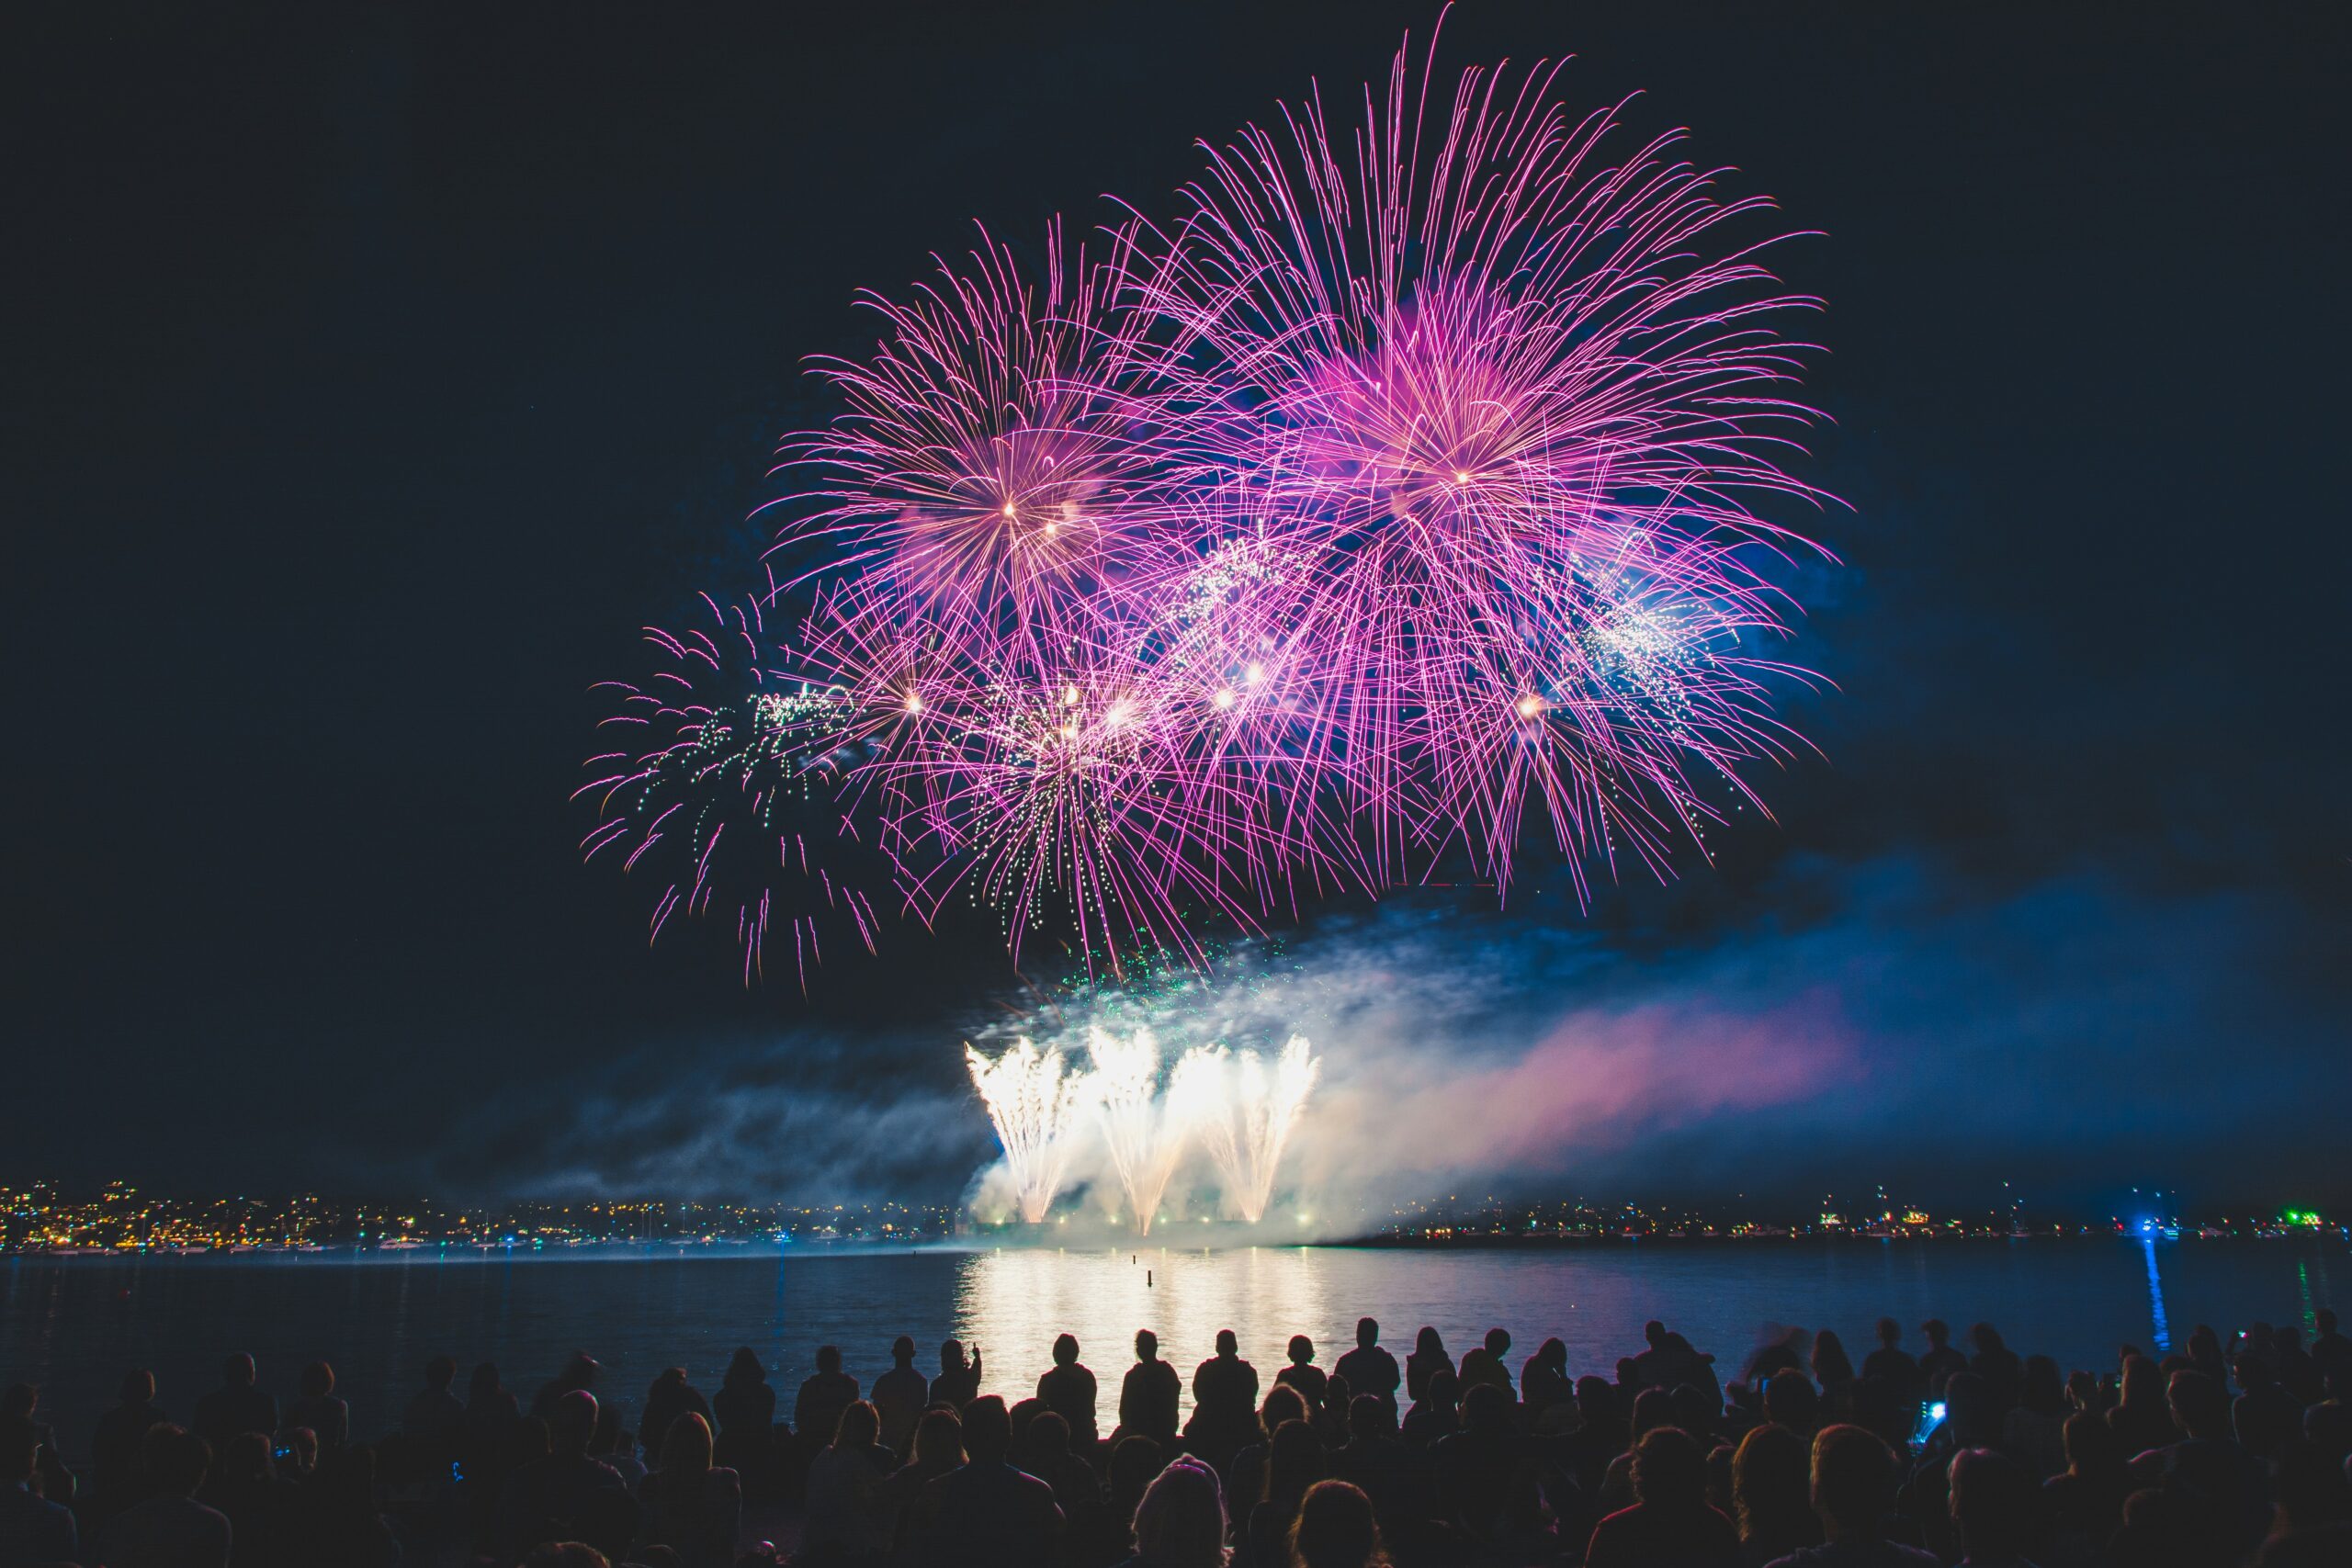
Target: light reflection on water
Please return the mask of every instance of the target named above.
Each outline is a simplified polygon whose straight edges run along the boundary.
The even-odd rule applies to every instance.
[[[1282,1360],[1274,1350],[1301,1331],[1317,1339],[1318,1359],[1327,1365],[1353,1340],[1330,1342],[1334,1313],[1325,1285],[1331,1252],[1295,1247],[1189,1253],[1163,1249],[1071,1252],[1003,1248],[972,1255],[962,1267],[956,1301],[956,1336],[997,1353],[986,1365],[985,1389],[1012,1398],[1031,1392],[1056,1334],[1074,1333],[1103,1387],[1102,1409],[1114,1410],[1116,1382],[1130,1359],[1133,1336],[1149,1327],[1182,1371],[1207,1354],[1218,1330],[1232,1328],[1268,1382]]]

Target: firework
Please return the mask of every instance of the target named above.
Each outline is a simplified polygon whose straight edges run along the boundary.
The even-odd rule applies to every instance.
[[[902,907],[928,921],[965,899],[990,911],[1012,953],[1046,932],[1116,978],[1138,949],[1206,964],[1204,925],[1252,933],[1338,890],[1377,895],[1463,865],[1507,898],[1521,846],[1548,838],[1577,886],[1631,865],[1661,875],[1731,810],[1764,807],[1750,775],[1785,761],[1799,742],[1773,714],[1775,691],[1804,673],[1766,656],[1792,615],[1775,581],[1787,557],[1816,548],[1758,510],[1821,498],[1783,468],[1811,416],[1792,389],[1809,346],[1782,335],[1794,297],[1764,266],[1769,202],[1719,194],[1720,175],[1683,160],[1674,135],[1627,141],[1611,109],[1574,117],[1556,97],[1557,65],[1442,76],[1408,44],[1355,128],[1334,124],[1317,96],[1216,148],[1165,226],[1134,216],[1090,254],[1051,227],[1036,267],[991,235],[899,299],[866,295],[881,330],[870,355],[819,363],[843,412],[781,448],[784,580],[761,604],[792,605],[791,647],[768,668],[718,636],[658,643],[682,684],[617,687],[653,744],[599,758],[597,851],[667,858],[670,879],[652,919],[732,908],[752,976],[770,928],[788,923],[805,963],[822,916],[844,908],[870,943],[872,907],[839,890],[814,842],[827,834],[878,859]]]
[[[1023,1221],[1033,1224],[1043,1221],[1058,1191],[1073,1150],[1073,1134],[1085,1117],[1091,1091],[1084,1075],[1067,1075],[1062,1053],[1057,1047],[1041,1053],[1023,1037],[992,1060],[967,1044],[967,1064],[1001,1144]]]
[[[1795,542],[1748,509],[1758,494],[1809,494],[1777,462],[1806,412],[1786,391],[1802,353],[1770,324],[1802,300],[1779,292],[1750,246],[1724,237],[1764,202],[1718,198],[1711,174],[1675,159],[1671,136],[1616,154],[1611,114],[1570,120],[1551,96],[1556,69],[1462,74],[1451,91],[1406,51],[1351,139],[1333,134],[1319,98],[1286,110],[1282,132],[1248,128],[1183,194],[1185,218],[1130,279],[1137,307],[1160,320],[1162,409],[1185,411],[1169,447],[1190,489],[1213,503],[1215,538],[1189,547],[1206,570],[1237,539],[1281,565],[1241,585],[1221,639],[1247,638],[1288,731],[1277,748],[1308,790],[1335,792],[1376,882],[1390,886],[1456,845],[1505,887],[1525,809],[1537,803],[1562,850],[1611,858],[1626,848],[1662,870],[1668,842],[1748,795],[1737,770],[1786,751],[1745,638],[1783,629],[1759,557]],[[1677,642],[1632,688],[1608,641],[1631,607],[1654,606]]]
[[[680,916],[724,919],[734,927],[746,986],[762,974],[770,939],[786,932],[805,989],[808,964],[820,958],[829,926],[872,950],[876,924],[870,898],[854,878],[873,871],[837,804],[842,784],[859,750],[844,732],[844,693],[790,677],[772,663],[773,648],[757,600],[723,607],[706,594],[707,624],[677,632],[647,627],[651,670],[636,682],[606,682],[594,689],[612,705],[599,728],[625,744],[586,760],[593,777],[574,794],[594,801],[598,820],[581,843],[584,859],[616,861],[631,875],[650,875],[659,888],[648,923],[650,942]]]
[[[1183,1155],[1192,1122],[1199,1108],[1191,1094],[1159,1093],[1161,1054],[1149,1030],[1139,1029],[1124,1041],[1099,1029],[1090,1031],[1092,1102],[1139,1235],[1148,1235],[1168,1185]]]
[[[1271,1067],[1254,1050],[1229,1055],[1223,1046],[1196,1047],[1180,1061],[1171,1080],[1170,1097],[1196,1109],[1201,1138],[1224,1180],[1226,1198],[1248,1223],[1258,1224],[1271,1203],[1281,1159],[1320,1071],[1306,1038],[1293,1034]]]

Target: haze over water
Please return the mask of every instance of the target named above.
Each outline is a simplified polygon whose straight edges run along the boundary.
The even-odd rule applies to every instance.
[[[1571,1373],[1611,1375],[1616,1359],[1640,1349],[1642,1323],[1660,1316],[1735,1375],[1767,1323],[1835,1328],[1858,1355],[1880,1314],[1898,1317],[1915,1350],[1924,1318],[1993,1322],[2019,1353],[2048,1352],[2065,1368],[2111,1369],[2119,1343],[2165,1349],[2204,1322],[2227,1336],[2257,1319],[2310,1332],[2312,1313],[2352,1298],[2352,1255],[2340,1241],[2141,1243],[2105,1238],[2077,1241],[1637,1245],[1530,1252],[1343,1248],[827,1251],[818,1248],[514,1256],[423,1251],[369,1258],[65,1259],[17,1256],[0,1266],[0,1382],[34,1381],[69,1452],[80,1454],[122,1371],[138,1365],[157,1372],[164,1408],[184,1420],[228,1351],[252,1350],[266,1385],[285,1397],[303,1362],[330,1359],[360,1438],[390,1428],[432,1354],[493,1362],[526,1400],[574,1348],[595,1354],[632,1420],[658,1371],[679,1364],[707,1392],[736,1346],[751,1345],[767,1364],[784,1411],[820,1344],[838,1344],[863,1385],[887,1367],[889,1339],[910,1333],[927,1374],[944,1337],[979,1341],[987,1359],[983,1389],[1014,1397],[1033,1391],[1056,1332],[1076,1333],[1113,1410],[1135,1330],[1150,1326],[1185,1378],[1226,1326],[1270,1382],[1290,1334],[1307,1333],[1327,1368],[1351,1341],[1355,1318],[1373,1314],[1400,1357],[1421,1324],[1434,1325],[1457,1356],[1496,1324],[1513,1333],[1512,1370],[1548,1336],[1566,1343]]]

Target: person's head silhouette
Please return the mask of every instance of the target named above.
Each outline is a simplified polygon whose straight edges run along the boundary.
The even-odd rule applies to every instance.
[[[915,1344],[910,1336],[901,1334],[893,1341],[890,1351],[895,1366],[901,1368],[911,1368],[916,1350]]]
[[[224,1385],[233,1389],[250,1388],[254,1384],[257,1375],[254,1360],[251,1355],[240,1353],[228,1357],[223,1363]]]
[[[1883,1521],[1894,1508],[1898,1476],[1896,1457],[1878,1436],[1855,1425],[1833,1425],[1823,1429],[1815,1439],[1812,1451],[1811,1482],[1814,1508],[1830,1541],[1875,1540]]]
[[[565,1392],[555,1403],[548,1421],[551,1453],[563,1457],[582,1456],[586,1453],[597,1423],[598,1403],[593,1394],[582,1388]]]
[[[1360,1348],[1370,1349],[1377,1345],[1381,1327],[1374,1318],[1366,1316],[1359,1319],[1356,1328],[1356,1343]]]
[[[447,1355],[431,1358],[424,1369],[424,1381],[427,1387],[436,1391],[447,1391],[453,1382],[457,1371],[457,1363],[454,1358]]]
[[[1009,1411],[1001,1396],[982,1395],[966,1406],[962,1417],[962,1439],[965,1450],[974,1464],[992,1464],[1004,1462],[1011,1452],[1012,1432]]]
[[[1228,1328],[1217,1331],[1215,1339],[1215,1349],[1217,1356],[1224,1357],[1232,1357],[1238,1354],[1238,1339],[1234,1332]]]
[[[825,1345],[819,1348],[815,1355],[815,1364],[820,1373],[831,1374],[839,1373],[842,1367],[842,1354],[837,1346]]]
[[[2033,1476],[2015,1460],[1990,1449],[1968,1449],[1956,1455],[1949,1472],[1949,1510],[1964,1551],[1970,1562],[1994,1562],[2020,1557],[2032,1531],[2040,1491]]]
[[[1302,1568],[1368,1568],[1386,1562],[1374,1508],[1365,1493],[1346,1481],[1319,1481],[1306,1492],[1289,1534],[1289,1562]]]
[[[1635,1497],[1642,1505],[1676,1512],[1692,1512],[1705,1507],[1707,1479],[1706,1458],[1694,1439],[1675,1427],[1660,1427],[1644,1435],[1634,1450],[1630,1474]]]
[[[1512,1337],[1504,1328],[1498,1326],[1489,1329],[1485,1336],[1484,1344],[1487,1351],[1498,1359],[1510,1351]]]
[[[123,1375],[118,1387],[123,1405],[133,1406],[153,1403],[156,1390],[156,1383],[153,1372],[142,1369],[133,1369]]]
[[[1313,1362],[1315,1355],[1314,1346],[1310,1338],[1304,1335],[1294,1335],[1288,1342],[1287,1356],[1292,1364],[1298,1366],[1306,1366]]]
[[[210,1463],[210,1450],[202,1438],[174,1424],[160,1424],[151,1428],[141,1440],[140,1454],[150,1482],[159,1495],[184,1497],[192,1496],[201,1485]]]
[[[1667,1331],[1663,1323],[1657,1320],[1651,1320],[1645,1324],[1643,1333],[1646,1342],[1652,1348],[1662,1348],[1667,1338]]]
[[[1148,1363],[1156,1361],[1158,1353],[1158,1340],[1155,1333],[1148,1328],[1137,1331],[1135,1339],[1135,1351],[1137,1361]]]
[[[1227,1562],[1224,1542],[1227,1526],[1221,1488],[1215,1471],[1198,1460],[1187,1457],[1172,1461],[1145,1489],[1133,1518],[1133,1536],[1138,1561],[1157,1568],[1220,1568]]]
[[[1881,1345],[1889,1349],[1894,1349],[1899,1346],[1902,1336],[1901,1328],[1896,1320],[1891,1317],[1882,1317],[1876,1324],[1876,1334]]]
[[[1054,1363],[1058,1367],[1069,1367],[1077,1362],[1080,1348],[1075,1337],[1068,1333],[1061,1333],[1054,1341],[1051,1353]]]

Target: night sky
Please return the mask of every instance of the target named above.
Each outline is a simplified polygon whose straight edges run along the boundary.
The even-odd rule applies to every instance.
[[[853,290],[901,288],[984,221],[1032,249],[1050,215],[1103,222],[1114,192],[1159,215],[1217,137],[1309,85],[1347,100],[1431,6],[1104,5],[1001,6],[42,8],[6,51],[6,620],[13,734],[6,775],[5,1177],[129,1178],[163,1188],[863,1190],[951,1196],[985,1150],[950,1047],[1013,978],[985,942],[902,935],[883,964],[745,995],[725,931],[645,948],[642,893],[576,863],[589,682],[634,669],[637,629],[750,572],[774,438],[831,414],[803,360],[870,344]],[[1937,1201],[1976,1203],[2008,1179],[2041,1201],[2095,1206],[2129,1183],[2179,1187],[2199,1206],[2342,1200],[2352,939],[2344,648],[2347,583],[2347,28],[2336,7],[1467,4],[1446,23],[1448,62],[1574,53],[1563,88],[1579,108],[1636,90],[1634,129],[1690,128],[1695,155],[1784,204],[1789,283],[1829,299],[1811,394],[1831,418],[1800,474],[1851,503],[1801,523],[1842,558],[1806,575],[1801,658],[1838,684],[1789,710],[1825,754],[1764,784],[1781,822],[1744,826],[1670,887],[1627,885],[1582,914],[1555,888],[1491,919],[1408,900],[1296,933],[1286,950],[1369,1040],[1416,1042],[1399,1084],[1459,1054],[1474,1094],[1536,1107],[1488,1166],[1497,1178],[1612,1192],[1804,1193],[1888,1179]],[[1398,1100],[1403,1118],[1474,1115],[1436,1083]],[[1582,1074],[1631,1089],[1595,1113]]]

